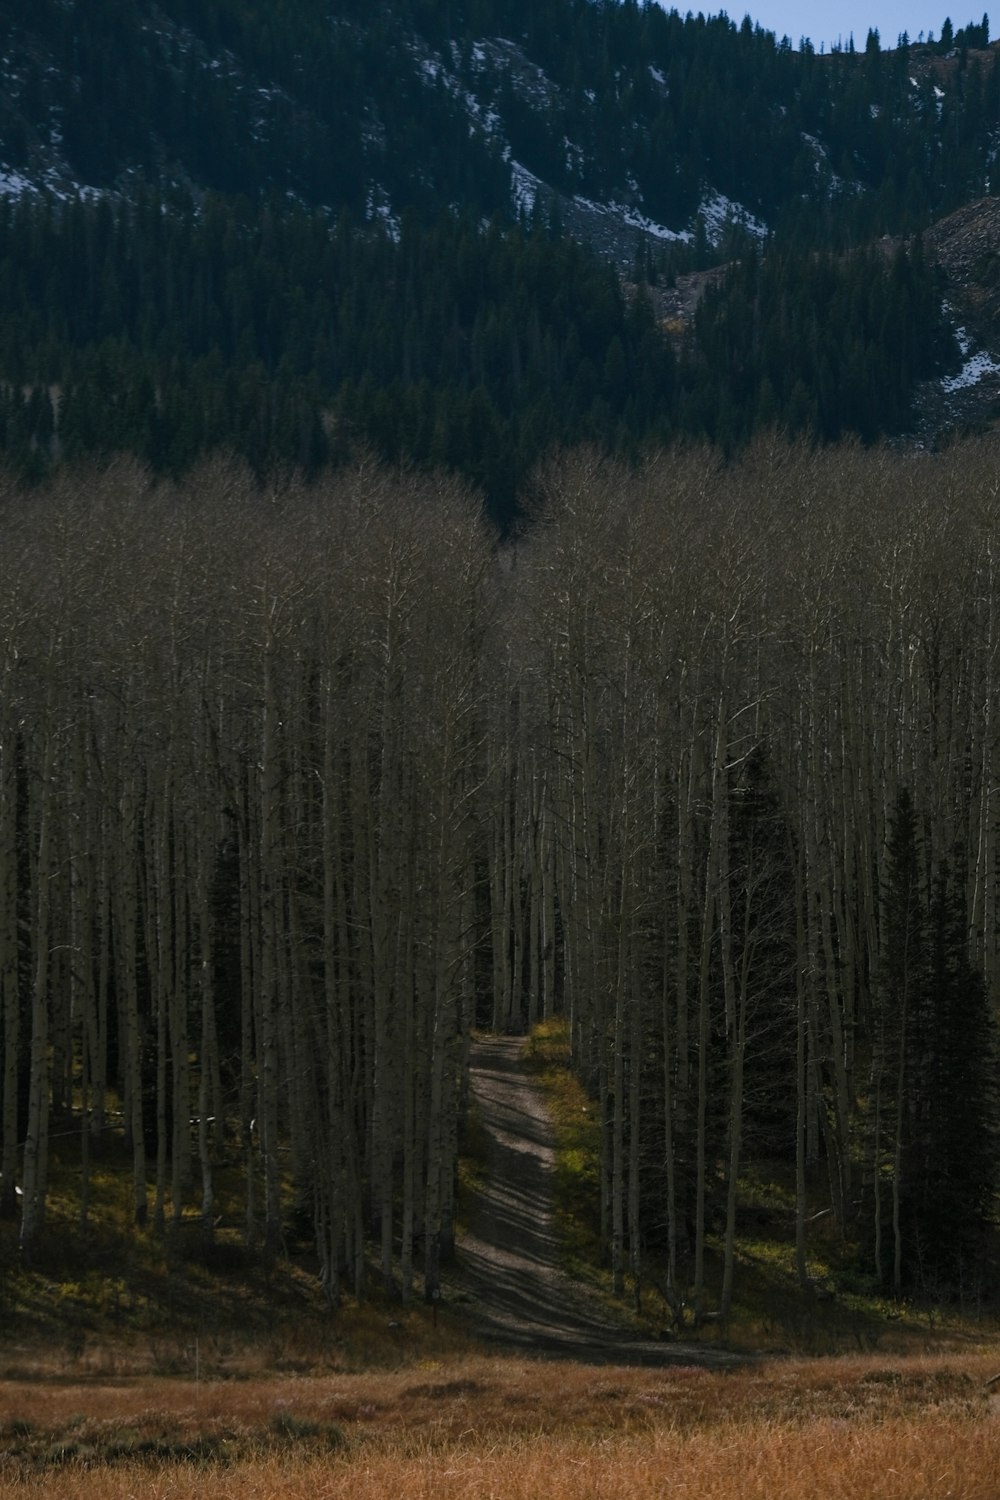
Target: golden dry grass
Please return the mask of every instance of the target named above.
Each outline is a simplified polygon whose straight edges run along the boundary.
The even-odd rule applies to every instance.
[[[7,1381],[0,1383],[0,1500],[43,1495],[59,1500],[138,1500],[138,1496],[191,1500],[266,1497],[270,1500],[371,1500],[400,1496],[441,1500],[651,1500],[682,1495],[690,1500],[930,1500],[996,1500],[1000,1492],[1000,1398],[986,1382],[1000,1370],[1000,1349],[891,1361],[863,1357],[770,1363],[726,1373],[683,1367],[654,1370],[477,1358],[380,1373],[202,1382],[145,1378],[125,1381]]]
[[[252,1500],[380,1500],[404,1496],[411,1500],[627,1500],[657,1500],[673,1495],[709,1500],[921,1500],[996,1500],[1000,1467],[1000,1425],[994,1417],[984,1427],[943,1417],[865,1425],[847,1433],[828,1423],[813,1423],[797,1430],[751,1428],[685,1435],[672,1433],[588,1443],[566,1439],[544,1439],[407,1455],[376,1454],[303,1460],[275,1455],[223,1469],[181,1464],[156,1470],[136,1464],[82,1471],[65,1470],[26,1482],[0,1482],[0,1496],[21,1497],[42,1493],[54,1500],[155,1500]]]

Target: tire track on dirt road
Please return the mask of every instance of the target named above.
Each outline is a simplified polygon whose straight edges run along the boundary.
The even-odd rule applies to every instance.
[[[470,1084],[488,1146],[487,1173],[472,1201],[468,1229],[459,1242],[457,1266],[448,1278],[448,1293],[461,1296],[479,1335],[526,1352],[598,1363],[724,1366],[743,1362],[736,1355],[694,1344],[644,1338],[620,1322],[585,1286],[573,1280],[561,1265],[553,1208],[555,1164],[553,1133],[541,1088],[526,1067],[526,1038],[487,1036],[472,1041]]]

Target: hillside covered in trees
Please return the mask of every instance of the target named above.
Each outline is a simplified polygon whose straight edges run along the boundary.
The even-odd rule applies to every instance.
[[[735,451],[762,427],[825,441],[910,432],[917,386],[959,366],[946,285],[918,236],[938,218],[991,191],[1000,83],[987,20],[944,29],[938,41],[879,38],[823,57],[753,25],[608,0],[550,0],[529,9],[507,3],[324,5],[298,0],[264,9],[237,1],[86,4],[43,2],[31,9],[0,3],[0,452],[29,480],[62,461],[126,451],[176,477],[209,452],[234,451],[260,475],[292,466],[312,474],[368,447],[387,461],[429,471],[443,465],[478,487],[504,527],[530,502],[530,473],[544,455],[586,440],[625,457],[685,436]],[[660,293],[682,275],[718,268],[694,315],[677,325],[657,313]]]
[[[363,1290],[369,1245],[389,1286],[432,1289],[454,1233],[456,1161],[471,1028],[513,1029],[560,1013],[600,1118],[599,1219],[618,1292],[649,1268],[724,1310],[734,1293],[736,1237],[753,1180],[790,1184],[800,1278],[807,1279],[810,1226],[823,1208],[868,1286],[966,1303],[996,1295],[998,868],[996,688],[998,453],[981,443],[935,458],[759,446],[727,469],[706,450],[667,450],[638,470],[579,454],[544,474],[545,517],[528,541],[498,551],[470,495],[364,464],[316,486],[255,490],[245,470],[213,463],[180,488],[156,486],[129,464],[63,474],[40,494],[7,489],[0,514],[0,963],[3,1039],[0,1151],[7,1214],[19,1181],[21,1252],[31,1259],[44,1231],[50,1155],[79,1151],[79,1224],[95,1212],[100,1152],[128,1151],[134,1220],[162,1233],[197,1215],[206,1246],[219,1234],[274,1255],[291,1223],[307,1228],[329,1296]],[[216,1224],[216,1180],[242,1174],[241,1220]],[[708,1244],[720,1249],[720,1280],[707,1279]]]
[[[690,228],[707,190],[734,202],[774,230],[790,217],[801,231],[827,239],[831,211],[854,236],[911,230],[982,192],[992,166],[998,93],[986,16],[956,30],[948,21],[936,43],[872,34],[826,57],[754,24],[622,0],[456,0],[444,7],[430,0],[286,0],[264,8],[242,0],[67,0],[40,0],[28,10],[7,0],[0,8],[0,43],[5,65],[3,150],[10,170],[131,194],[136,179],[168,189],[285,197],[363,218],[375,210],[436,216],[455,203],[478,215],[509,217],[520,172],[554,192],[604,203],[620,200],[676,233]]]
[[[550,449],[591,441],[626,455],[681,433],[737,447],[763,422],[829,441],[850,430],[869,438],[905,424],[914,381],[946,367],[953,348],[933,270],[919,253],[749,257],[702,302],[689,340],[679,355],[658,327],[648,298],[625,296],[613,271],[565,237],[447,222],[430,229],[409,221],[398,238],[341,224],[334,233],[321,217],[211,202],[198,217],[169,214],[155,198],[131,208],[76,203],[62,212],[30,197],[0,216],[0,365],[11,379],[0,393],[0,436],[11,466],[38,477],[53,463],[130,451],[160,472],[179,474],[214,449],[235,449],[259,475],[285,465],[312,474],[365,445],[394,463],[450,467],[482,488],[496,517],[509,519],[535,465]]]

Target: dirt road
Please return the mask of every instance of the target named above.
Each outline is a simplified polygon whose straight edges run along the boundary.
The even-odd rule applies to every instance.
[[[541,1089],[525,1067],[524,1038],[492,1037],[473,1042],[471,1085],[489,1145],[488,1174],[471,1210],[469,1230],[459,1243],[457,1270],[449,1278],[451,1294],[460,1297],[483,1336],[526,1351],[581,1360],[630,1364],[704,1363],[719,1366],[737,1361],[723,1352],[693,1344],[643,1339],[618,1320],[585,1287],[573,1281],[560,1265],[552,1210],[554,1162],[552,1134]]]

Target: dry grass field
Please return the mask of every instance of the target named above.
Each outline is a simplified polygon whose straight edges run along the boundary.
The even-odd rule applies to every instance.
[[[844,1293],[823,1301],[798,1293],[785,1241],[740,1242],[741,1302],[730,1331],[729,1348],[766,1353],[723,1369],[717,1328],[684,1347],[660,1334],[662,1355],[693,1362],[645,1368],[534,1359],[483,1347],[480,1314],[452,1288],[439,1309],[382,1298],[327,1309],[307,1266],[290,1260],[276,1269],[241,1260],[227,1241],[217,1246],[218,1264],[184,1254],[185,1244],[127,1233],[108,1178],[108,1221],[82,1240],[67,1209],[53,1215],[44,1252],[30,1268],[18,1263],[11,1225],[0,1231],[0,1500],[526,1500],[1000,1500],[1000,1377],[1000,1345],[995,1322],[895,1305]],[[546,1089],[562,1144],[560,1226],[570,1275],[607,1292],[586,1223],[588,1143],[575,1083],[551,1069]],[[819,1277],[832,1275],[834,1251],[816,1233],[812,1268]]]
[[[60,1377],[50,1368],[25,1369],[0,1383],[0,1497],[46,1496],[54,1500],[253,1500],[387,1500],[611,1500],[740,1500],[765,1496],[769,1500],[996,1500],[1000,1493],[1000,1380],[1000,1347],[961,1354],[773,1361],[724,1373],[686,1366],[655,1370],[468,1355],[427,1359],[393,1371],[200,1380],[153,1377]]]

